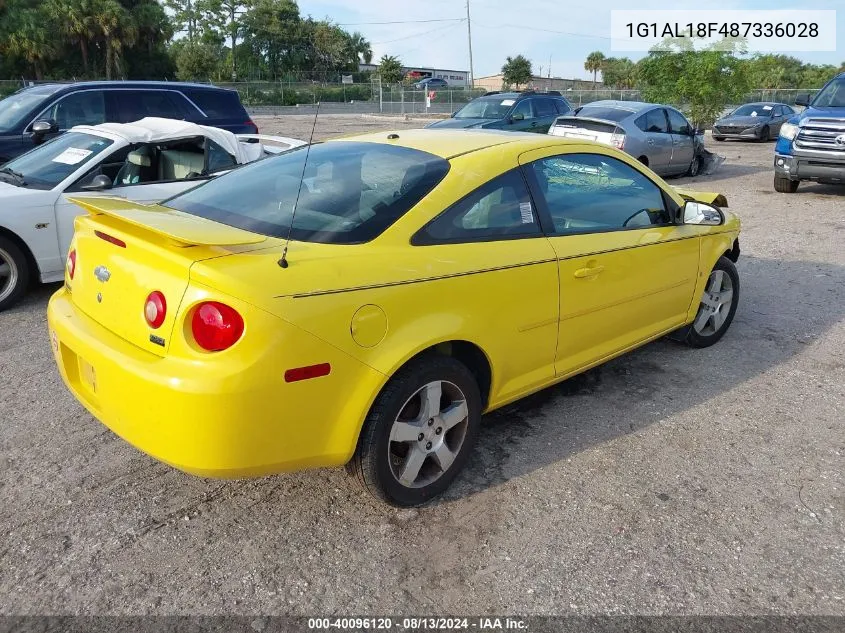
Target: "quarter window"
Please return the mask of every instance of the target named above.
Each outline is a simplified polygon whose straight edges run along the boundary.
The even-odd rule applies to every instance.
[[[411,242],[418,245],[461,242],[482,241],[539,235],[541,231],[524,179],[518,170],[513,170],[490,181],[448,209],[420,231]]]
[[[617,159],[597,154],[569,154],[535,161],[530,166],[553,222],[554,232],[559,235],[633,229],[670,224],[672,219],[666,209],[661,189],[639,171]]]
[[[548,117],[557,115],[557,111],[553,100],[548,98],[540,98],[534,100],[537,113],[537,117]]]

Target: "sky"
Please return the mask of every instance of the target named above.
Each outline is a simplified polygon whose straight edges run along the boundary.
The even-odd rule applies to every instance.
[[[494,0],[470,0],[474,76],[479,77],[498,73],[507,56],[523,54],[531,60],[536,74],[556,76],[570,78],[592,78],[582,67],[589,51],[600,50],[607,56],[627,56],[637,61],[645,53],[615,52],[610,50],[610,10],[615,9],[798,9],[837,9],[837,52],[787,53],[808,62],[840,65],[845,59],[845,0],[691,0]],[[350,31],[359,30],[372,44],[375,61],[384,53],[398,56],[406,66],[420,66],[454,70],[469,70],[465,0],[298,0],[301,14],[319,19],[328,18]],[[395,21],[403,24],[370,24]],[[422,20],[451,20],[455,21],[427,22]]]

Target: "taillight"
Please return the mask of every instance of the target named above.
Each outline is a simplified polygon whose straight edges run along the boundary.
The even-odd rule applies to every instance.
[[[258,129],[256,124],[250,119],[248,119],[245,123],[245,125],[255,128],[255,134],[257,134],[258,133]]]
[[[162,325],[166,316],[166,301],[164,295],[159,291],[152,291],[145,300],[144,311],[145,320],[151,328],[156,329]]]
[[[620,134],[614,133],[611,137],[611,144],[615,147],[620,150],[624,149],[625,134]]]
[[[67,259],[66,266],[69,278],[72,280],[74,277],[76,265],[76,253],[75,248],[69,252]]]
[[[218,302],[206,302],[199,305],[194,312],[192,320],[192,332],[195,340],[199,346],[208,351],[222,351],[234,345],[242,336],[244,329],[244,321],[238,312],[229,306]]]

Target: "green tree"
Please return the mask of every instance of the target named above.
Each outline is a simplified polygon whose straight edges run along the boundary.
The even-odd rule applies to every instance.
[[[584,69],[593,74],[593,87],[596,88],[597,78],[597,74],[602,68],[603,62],[605,61],[605,57],[603,53],[599,51],[592,51],[587,57],[584,64]]]
[[[604,85],[616,89],[629,89],[633,88],[636,82],[636,65],[628,57],[619,58],[609,57],[604,59],[601,69]]]
[[[352,48],[356,56],[360,57],[364,64],[368,64],[372,63],[373,53],[370,42],[359,32],[356,31],[351,34],[350,39]]]
[[[401,60],[395,56],[385,55],[379,60],[377,73],[383,83],[388,84],[396,84],[402,81],[404,75]]]
[[[89,71],[89,45],[95,38],[97,34],[97,22],[96,13],[97,9],[95,0],[51,0],[44,6],[46,10],[59,26],[60,32],[63,37],[68,38],[70,42],[79,46],[84,73],[87,75]]]
[[[645,100],[672,104],[684,109],[693,123],[699,126],[711,124],[728,104],[740,102],[750,92],[746,64],[734,51],[719,50],[719,42],[702,51],[696,51],[683,43],[678,45],[671,44],[655,47],[648,56],[638,63],[638,75]]]
[[[286,72],[303,68],[307,57],[308,43],[306,30],[300,17],[298,6],[291,0],[254,0],[249,6],[243,18],[247,46],[249,46],[258,65],[263,66],[272,77],[281,76]]]
[[[527,84],[531,79],[533,75],[533,71],[531,63],[527,58],[520,54],[515,57],[508,56],[501,70],[503,77],[503,85],[510,86],[518,87]]]

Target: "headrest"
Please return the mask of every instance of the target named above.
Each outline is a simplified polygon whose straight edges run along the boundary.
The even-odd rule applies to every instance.
[[[129,153],[127,159],[129,163],[142,167],[151,167],[151,159],[149,155],[145,152],[138,150]]]

